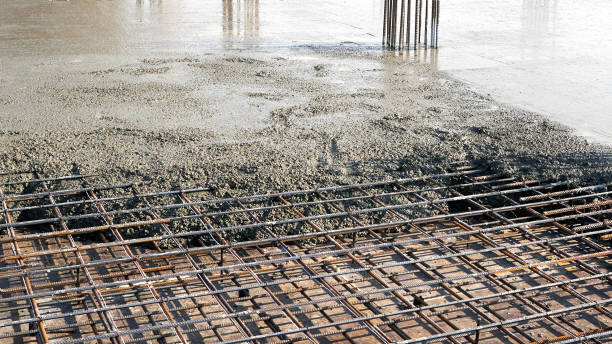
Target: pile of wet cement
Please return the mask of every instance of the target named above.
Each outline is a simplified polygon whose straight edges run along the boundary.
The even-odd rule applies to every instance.
[[[518,177],[563,180],[578,184],[609,182],[612,170],[612,148],[588,143],[568,129],[541,116],[498,103],[469,89],[466,85],[423,66],[388,57],[350,52],[309,53],[309,59],[292,59],[264,53],[253,54],[239,53],[182,58],[147,59],[108,69],[51,73],[38,87],[2,89],[0,97],[9,101],[0,104],[8,128],[0,131],[0,169],[4,171],[36,168],[50,175],[81,173],[103,174],[107,184],[129,180],[148,180],[151,191],[196,185],[212,185],[222,197],[226,192],[239,195],[377,180],[444,172],[455,162],[464,161]],[[243,122],[232,132],[220,116],[225,111],[244,113]],[[43,130],[28,123],[27,117],[44,116],[47,124]],[[184,120],[198,115],[196,122]]]

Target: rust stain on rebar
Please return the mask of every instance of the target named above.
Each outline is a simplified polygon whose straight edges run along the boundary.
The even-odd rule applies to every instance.
[[[609,239],[612,235],[610,184],[576,187],[557,182],[523,181],[508,176],[492,175],[473,167],[457,165],[455,171],[416,178],[244,196],[218,195],[210,186],[142,194],[137,183],[94,187],[97,176],[48,177],[39,172],[0,173],[2,233],[0,240],[0,341],[27,341],[72,343],[97,342],[135,343],[140,342],[306,343],[333,342],[351,343],[448,341],[459,342],[577,343],[587,337],[591,342],[604,343],[609,337],[611,280]],[[432,44],[437,40],[435,30],[439,1],[388,1],[387,16],[424,12],[429,26],[422,41]],[[399,23],[399,41],[408,42],[410,22]]]

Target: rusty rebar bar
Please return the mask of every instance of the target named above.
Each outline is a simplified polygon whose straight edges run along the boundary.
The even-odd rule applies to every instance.
[[[453,172],[417,178],[245,196],[215,195],[216,188],[203,188],[145,193],[138,192],[139,181],[112,186],[88,186],[97,176],[46,177],[35,172],[24,174],[0,173],[2,186],[21,184],[36,192],[0,194],[3,203],[0,266],[3,297],[0,301],[0,338],[40,337],[42,323],[49,341],[65,340],[72,333],[68,343],[117,341],[127,343],[156,341],[277,342],[342,340],[351,343],[351,338],[387,342],[459,341],[475,343],[499,336],[518,343],[538,342],[522,325],[533,320],[552,329],[547,336],[552,340],[605,342],[603,322],[610,318],[608,293],[612,292],[607,262],[612,252],[599,238],[612,235],[610,183],[586,187],[570,187],[566,183],[525,181],[461,166]],[[419,2],[426,12],[424,41],[434,45],[438,0]],[[413,8],[412,2],[389,2],[390,10],[400,16]],[[400,29],[400,45],[412,32],[398,20],[394,29]],[[598,329],[584,332],[573,316]],[[522,312],[511,314],[496,308],[498,304]],[[230,237],[241,231],[252,231],[255,236]],[[424,329],[420,336],[405,329],[414,326]],[[459,318],[470,320],[474,327],[459,326]],[[177,225],[193,226],[189,232],[178,232]],[[145,237],[133,237],[140,230],[153,231]],[[562,305],[554,302],[561,296],[570,303]],[[9,249],[17,243],[19,251]]]

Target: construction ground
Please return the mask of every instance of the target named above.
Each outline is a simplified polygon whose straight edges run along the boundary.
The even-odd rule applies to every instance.
[[[612,235],[610,183],[575,188],[565,184],[516,179],[459,164],[446,173],[421,177],[238,197],[209,187],[141,193],[139,182],[114,185],[96,184],[97,176],[75,175],[59,177],[37,172],[5,173],[1,175],[0,343],[132,343],[143,342],[178,343],[220,342],[227,343],[434,343],[607,343],[612,332],[610,239]]]

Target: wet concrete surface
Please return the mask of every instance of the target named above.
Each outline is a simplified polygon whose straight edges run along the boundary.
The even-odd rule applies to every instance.
[[[222,49],[259,48],[285,48],[308,44],[318,46],[358,43],[368,45],[379,42],[382,22],[380,1],[364,0],[351,1],[243,0],[189,0],[175,1],[149,0],[101,1],[90,0],[78,1],[51,1],[29,0],[17,3],[6,0],[1,0],[3,10],[0,14],[0,43],[3,47],[2,55],[61,55],[94,53],[99,54],[138,54],[165,51],[180,51],[198,52]]]
[[[32,0],[18,1],[0,0],[0,82],[11,84],[11,73],[16,61],[46,65],[45,71],[53,70],[53,64],[81,64],[120,61],[127,56],[149,56],[177,52],[198,54],[226,50],[254,49],[279,52],[282,56],[291,56],[296,49],[351,49],[371,51],[380,51],[382,19],[382,0],[310,0],[200,0],[50,1]],[[609,61],[612,51],[612,22],[608,19],[612,11],[612,2],[605,0],[582,1],[566,0],[447,0],[442,5],[439,51],[410,53],[411,58],[427,63],[468,83],[483,93],[489,93],[499,100],[548,115],[594,141],[612,143],[612,66]],[[39,73],[35,65],[26,72]]]
[[[529,0],[491,1],[481,0],[459,1],[449,0],[444,3],[444,17],[441,23],[441,41],[444,46],[439,52],[438,68],[472,84],[502,101],[514,104],[548,115],[561,122],[577,129],[578,133],[598,141],[612,143],[612,35],[612,19],[612,2],[605,0]]]
[[[528,111],[497,102],[488,92],[504,100],[517,93],[516,105],[533,98],[542,106],[556,105],[563,109],[551,115],[566,123],[571,122],[567,109],[582,110],[579,100],[599,105],[607,103],[606,87],[579,87],[606,73],[596,57],[606,52],[592,48],[595,57],[578,59],[576,49],[566,53],[570,61],[582,61],[574,67],[590,73],[566,72],[565,60],[550,52],[540,54],[537,42],[520,55],[512,39],[521,27],[501,30],[514,20],[509,14],[498,20],[482,11],[486,25],[469,24],[469,6],[480,4],[474,0],[457,7],[459,2],[446,1],[449,27],[440,26],[440,50],[412,51],[401,55],[380,49],[381,4],[378,0],[328,1],[265,0],[133,1],[53,1],[27,0],[20,2],[0,1],[0,171],[36,169],[56,174],[83,173],[104,174],[111,180],[141,179],[155,180],[164,185],[205,183],[240,193],[293,189],[298,185],[317,186],[442,172],[458,160],[527,178],[565,180],[579,184],[609,182],[612,168],[612,146],[590,144],[563,126]],[[586,132],[603,141],[610,126],[605,111],[584,107]],[[500,8],[511,3],[502,1]]]

